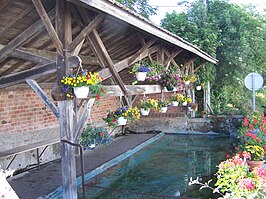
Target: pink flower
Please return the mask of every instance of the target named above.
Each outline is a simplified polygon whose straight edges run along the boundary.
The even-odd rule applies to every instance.
[[[239,182],[240,188],[250,190],[254,190],[255,186],[252,180],[250,179],[241,179]]]
[[[230,158],[230,154],[226,154],[226,158],[229,159]]]

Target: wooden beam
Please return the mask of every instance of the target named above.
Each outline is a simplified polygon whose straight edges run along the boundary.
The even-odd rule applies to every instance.
[[[75,128],[76,135],[73,142],[78,143],[78,141],[83,131],[87,124],[90,117],[90,113],[94,103],[95,102],[95,98],[92,98],[88,100],[84,107],[81,115],[77,125],[76,130]]]
[[[74,40],[69,46],[68,49],[70,52],[74,51],[74,50],[80,42],[90,34],[104,19],[104,15],[100,14],[96,16],[94,20],[89,23],[90,24],[86,26]]]
[[[196,58],[193,58],[191,59],[185,63],[181,69],[181,71],[184,71],[186,67],[196,60]]]
[[[156,39],[150,39],[136,54],[135,52],[135,56],[134,54],[129,61],[129,65],[131,65],[135,60],[137,58],[140,56],[141,56],[141,55],[145,50],[149,50],[147,49],[156,42]]]
[[[130,95],[146,94],[148,94],[161,93],[161,89],[162,89],[160,85],[125,85]],[[119,86],[117,85],[109,85],[111,86],[105,85],[107,86],[103,86],[106,88],[106,92],[105,96],[122,96],[124,95]]]
[[[194,73],[201,68],[205,66],[206,63],[203,63],[199,65],[194,71]]]
[[[8,87],[9,86],[24,82],[27,79],[35,79],[41,76],[43,76],[51,74],[56,72],[56,65],[55,63],[51,63],[39,67],[37,68],[27,70],[13,74],[1,77],[0,78],[0,88]]]
[[[32,0],[33,3],[40,17],[43,22],[46,29],[58,52],[58,53],[62,54],[63,52],[63,45],[59,39],[57,34],[53,26],[51,21],[50,21],[49,17],[44,8],[41,2],[41,0]]]
[[[15,24],[17,23],[30,12],[32,11],[34,7],[33,5],[30,5],[26,8],[28,9],[23,10],[19,15],[12,20],[4,27],[0,30],[0,38],[3,34],[7,34],[6,33],[10,27],[11,27]]]
[[[174,63],[176,63],[175,60],[173,60],[176,56],[182,52],[184,50],[180,49],[182,50],[175,51],[171,53],[171,54],[170,56],[166,50],[165,52],[168,57],[166,61],[164,61],[164,65],[169,65],[170,63],[170,62],[174,61]]]
[[[59,114],[58,109],[45,93],[37,83],[36,81],[31,79],[27,79],[26,81],[28,84],[42,100],[46,106],[50,108],[50,109],[54,114],[57,118],[59,118]]]
[[[36,33],[44,26],[42,22],[42,20],[39,20],[37,21],[15,38],[9,42],[9,44],[5,46],[5,47],[0,50],[0,60],[7,56],[11,51],[21,45],[30,37]],[[54,19],[54,15],[55,15],[54,9],[50,11],[48,15],[52,21]]]

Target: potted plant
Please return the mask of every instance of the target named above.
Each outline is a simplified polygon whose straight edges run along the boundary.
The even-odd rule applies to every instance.
[[[263,157],[264,159],[264,149],[262,147],[255,145],[248,145],[244,147],[246,148],[244,149],[248,152],[249,156],[246,158],[248,159],[247,162],[250,167],[251,172],[256,167],[263,167],[264,162]]]
[[[118,109],[114,111],[109,111],[106,118],[103,118],[104,121],[107,122],[109,126],[113,127],[116,125],[126,125],[127,121],[133,122],[139,119],[140,117],[140,112],[138,108],[137,107],[131,108],[127,107],[129,106],[125,106]]]
[[[180,93],[175,94],[177,95],[171,95],[170,100],[170,101],[173,107],[174,106],[178,106],[180,102],[182,102],[184,98],[184,95]]]
[[[113,138],[112,137],[108,131],[103,127],[97,127],[94,125],[88,124],[86,128],[83,131],[79,140],[79,144],[84,148],[82,149],[93,149],[98,145],[105,145],[111,142]]]
[[[158,103],[158,110],[163,113],[166,113],[167,111],[169,102],[164,100],[160,100]]]
[[[155,109],[156,110],[158,106],[158,100],[148,98],[145,100],[140,100],[139,104],[140,110],[141,115],[145,116],[148,115],[151,109]]]
[[[63,92],[65,92],[67,97],[73,97],[72,93],[72,89],[73,91],[77,99],[78,98],[87,98],[90,90],[93,95],[96,95],[96,99],[100,99],[100,95],[104,93],[105,92],[101,83],[104,79],[100,77],[98,73],[87,72],[86,70],[83,70],[82,73],[76,76],[71,75],[65,76],[63,77],[61,81],[64,85]]]
[[[183,101],[182,102],[182,106],[186,106],[190,103],[192,103],[192,99],[189,97],[184,97]]]
[[[162,87],[167,87],[165,88],[169,91],[174,91],[181,90],[182,88],[182,77],[181,79],[180,74],[178,74],[170,70],[166,70],[166,72],[165,70],[161,76],[161,81],[160,79]]]
[[[265,187],[266,179],[266,170],[263,168],[256,168],[250,172],[247,165],[246,160],[248,153],[242,153],[240,154],[236,154],[235,156],[224,161],[219,164],[217,173],[215,175],[217,178],[217,180],[214,187],[210,186],[211,179],[206,183],[201,182],[197,177],[196,181],[191,179],[189,185],[193,185],[196,184],[201,186],[200,189],[205,188],[209,188],[213,190],[213,193],[217,193],[222,196],[218,198],[230,199],[255,198],[266,198],[266,185]]]
[[[190,103],[188,103],[188,110],[191,111],[197,110],[198,106],[196,103],[192,102]]]
[[[145,63],[136,63],[133,67],[131,73],[135,73],[136,77],[137,80],[140,81],[144,81],[146,78],[147,73],[151,72],[150,71],[149,65]]]
[[[185,75],[186,74],[182,75],[182,80],[185,85],[189,85],[190,83],[194,83],[197,79],[195,75],[193,74],[187,74]]]

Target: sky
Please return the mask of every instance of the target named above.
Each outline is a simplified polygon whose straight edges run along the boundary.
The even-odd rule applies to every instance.
[[[181,0],[149,0],[149,3],[150,5],[159,6],[157,11],[157,15],[153,16],[150,17],[150,20],[159,25],[160,24],[160,20],[164,17],[166,12],[167,12],[171,13],[174,9],[175,10],[178,12],[180,12],[180,8],[178,8],[177,3],[183,1]],[[266,0],[229,0],[229,2],[234,3],[236,3],[240,5],[243,4],[251,4],[256,5],[258,10],[261,11],[264,9],[266,9]]]

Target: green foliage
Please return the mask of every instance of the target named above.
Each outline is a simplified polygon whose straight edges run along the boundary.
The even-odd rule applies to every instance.
[[[266,74],[266,64],[265,60],[266,54],[266,47],[265,43],[266,35],[266,28],[265,17],[257,13],[253,7],[241,7],[223,0],[210,0],[208,1],[198,0],[187,5],[187,11],[179,14],[175,12],[168,13],[161,23],[163,27],[196,45],[219,60],[219,64],[215,66],[208,64],[203,68],[198,71],[199,77],[199,82],[204,83],[210,81],[212,86],[211,90],[212,102],[213,108],[219,112],[226,104],[230,103],[237,107],[247,106],[247,111],[251,105],[252,94],[244,86],[244,79],[247,74],[251,72],[256,72],[262,74]],[[264,105],[261,100],[257,106]]]
[[[124,5],[133,11],[139,14],[148,19],[149,17],[150,16],[155,15],[157,10],[157,7],[156,7],[149,5],[148,0],[118,0],[116,1]]]

